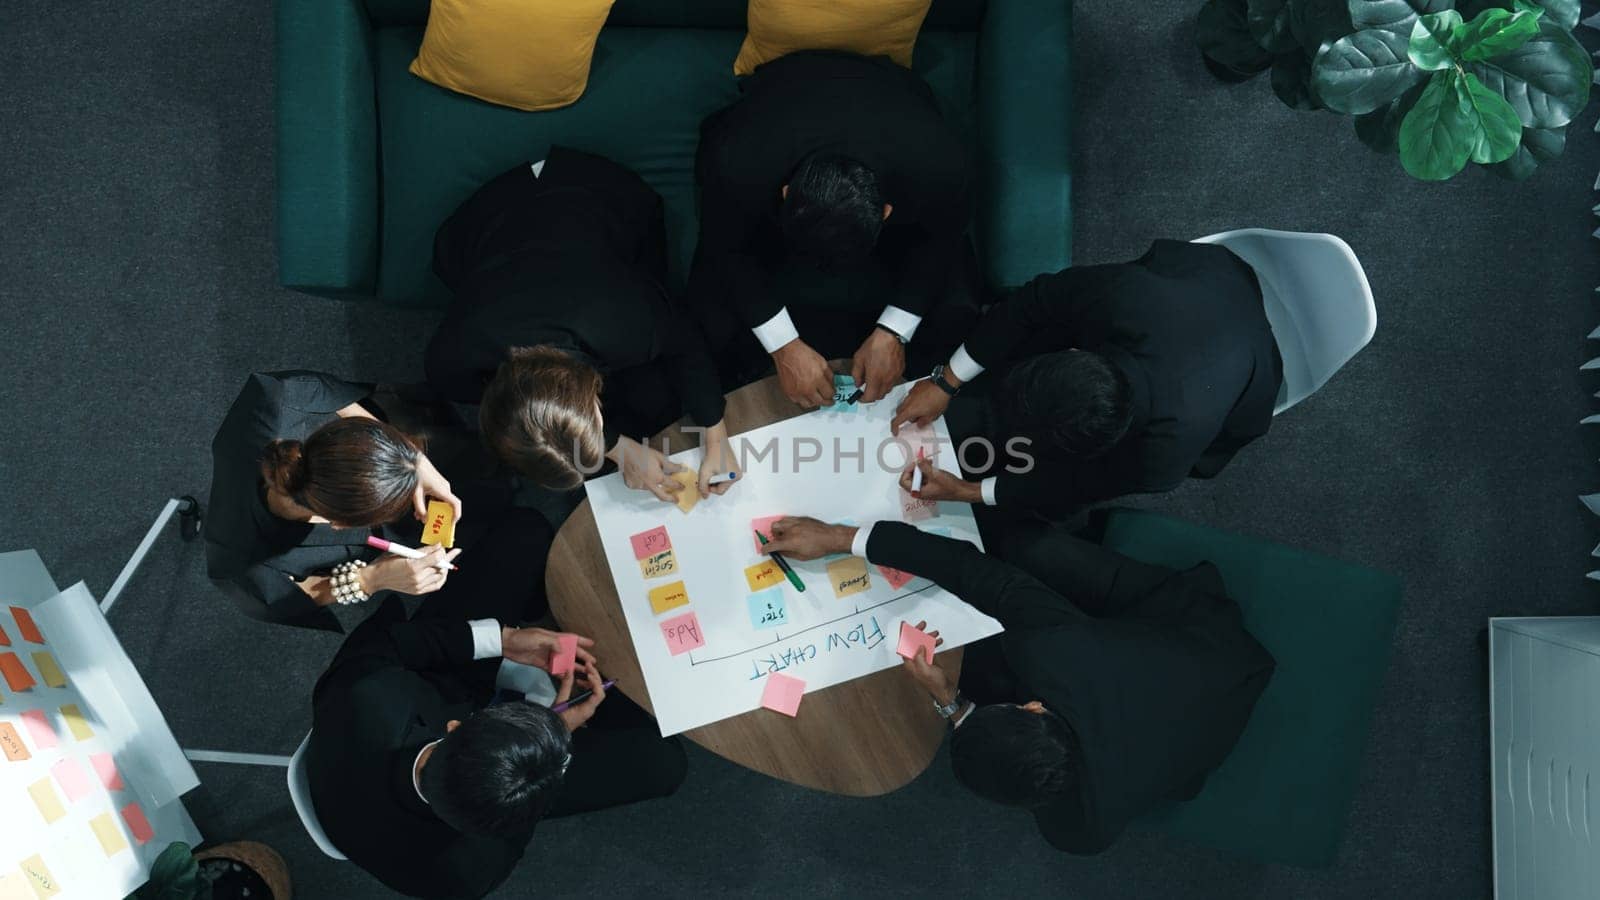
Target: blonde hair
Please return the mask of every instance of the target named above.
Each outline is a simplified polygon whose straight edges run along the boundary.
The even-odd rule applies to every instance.
[[[599,469],[606,448],[598,404],[603,378],[594,367],[548,344],[512,349],[484,391],[478,419],[485,444],[498,458],[538,485],[552,489],[573,489],[581,484],[585,475]]]

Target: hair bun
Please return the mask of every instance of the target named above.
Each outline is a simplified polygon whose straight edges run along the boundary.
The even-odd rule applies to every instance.
[[[264,452],[261,464],[262,475],[274,489],[291,497],[297,496],[306,484],[306,469],[302,452],[303,446],[299,440],[274,440],[268,444]]]

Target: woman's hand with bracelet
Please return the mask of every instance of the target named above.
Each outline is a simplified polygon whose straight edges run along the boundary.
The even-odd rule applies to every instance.
[[[461,552],[460,547],[446,552],[441,545],[433,545],[426,550],[421,558],[413,559],[396,555],[385,555],[359,571],[362,588],[370,595],[385,589],[411,595],[424,595],[438,590],[444,586],[449,575],[448,566]]]

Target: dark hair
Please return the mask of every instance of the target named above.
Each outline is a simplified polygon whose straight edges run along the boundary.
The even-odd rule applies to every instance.
[[[593,366],[553,347],[541,345],[526,348],[513,348],[484,391],[479,411],[479,425],[484,442],[497,457],[539,486],[551,489],[574,489],[582,483],[585,473],[598,471],[606,448],[602,425],[597,406],[604,380]]]
[[[535,824],[549,806],[562,779],[571,746],[570,733],[559,717],[548,708],[522,702],[505,702],[473,712],[438,743],[420,772],[419,787],[435,815],[460,832],[476,834],[509,834]]]
[[[303,441],[277,439],[266,446],[260,465],[261,476],[275,489],[335,524],[355,527],[370,526],[395,521],[412,508],[412,497],[417,485],[417,468],[423,451],[419,442],[388,423],[362,417],[339,418],[318,428]]]
[[[992,802],[1015,807],[1036,808],[1054,801],[1074,786],[1076,778],[1072,763],[1072,734],[1066,723],[1051,712],[1035,713],[1011,704],[996,704],[976,708],[951,735],[951,758],[956,779],[969,789]]]
[[[1001,397],[1002,417],[1007,428],[1038,438],[1050,446],[1079,458],[1093,458],[1110,450],[1126,433],[1133,417],[1132,392],[1127,376],[1102,354],[1085,351],[1064,351],[1031,357],[1016,366],[1006,375]]]
[[[835,154],[813,153],[802,161],[790,177],[780,214],[782,230],[789,253],[825,271],[846,270],[862,265],[873,249],[883,225],[884,202],[875,173],[859,161]]]

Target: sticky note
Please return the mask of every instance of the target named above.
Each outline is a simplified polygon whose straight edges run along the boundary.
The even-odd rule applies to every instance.
[[[70,756],[59,760],[51,768],[51,773],[69,802],[76,802],[92,792],[92,784],[87,774],[79,763]]]
[[[834,384],[834,393],[832,405],[825,407],[825,411],[836,412],[854,412],[860,409],[859,400],[857,404],[852,404],[847,401],[856,391],[858,386],[851,374],[835,374],[833,378]]]
[[[675,656],[687,651],[704,646],[705,641],[696,614],[691,612],[661,622],[660,626],[671,655]]]
[[[904,444],[907,452],[907,468],[918,458],[936,459],[939,455],[942,442],[930,426],[917,425],[908,423],[902,426],[897,436],[897,441]]]
[[[0,653],[0,674],[12,691],[20,692],[28,690],[37,684],[15,652],[8,652]]]
[[[50,653],[41,651],[32,654],[32,658],[45,684],[53,688],[67,687],[67,681],[65,676]]]
[[[89,740],[93,737],[93,733],[77,704],[69,704],[61,707],[60,712],[74,738],[79,741]]]
[[[897,653],[904,658],[912,659],[922,652],[926,661],[930,663],[936,650],[936,639],[908,622],[902,621],[900,625],[900,632]]]
[[[764,687],[761,702],[761,706],[792,717],[796,716],[806,686],[803,680],[779,673],[774,673],[767,676],[767,681]]]
[[[133,803],[121,808],[120,814],[137,844],[143,845],[153,838],[154,832],[139,804]]]
[[[550,674],[560,676],[572,672],[575,666],[578,638],[575,634],[562,633],[557,636],[558,648],[550,657]]]
[[[55,747],[58,743],[58,738],[56,732],[50,724],[43,710],[35,709],[30,709],[21,714],[22,721],[37,748],[46,749]]]
[[[786,579],[780,567],[770,559],[766,559],[761,562],[746,568],[744,572],[751,591],[759,591],[769,587],[783,583]]]
[[[678,581],[652,588],[649,592],[649,600],[653,613],[658,615],[671,609],[686,605],[690,602],[683,581]]]
[[[865,558],[851,556],[831,563],[827,567],[828,578],[836,596],[842,598],[870,589],[870,579]]]
[[[898,492],[900,501],[901,513],[903,521],[910,522],[922,521],[933,517],[938,514],[938,505],[936,501],[915,497],[902,488]]]
[[[441,545],[447,548],[453,547],[455,518],[454,509],[450,504],[439,500],[429,500],[422,532],[421,541],[424,545]]]
[[[0,875],[0,900],[36,900],[37,896],[29,886],[25,875],[17,871]]]
[[[62,887],[47,867],[41,855],[36,854],[22,861],[21,868],[26,879],[32,886],[35,892],[41,900],[58,894]]]
[[[668,549],[658,553],[638,560],[643,578],[647,579],[666,576],[678,572],[674,551]]]
[[[653,529],[631,536],[630,541],[636,559],[643,559],[670,549],[672,545],[669,534],[664,526],[659,526]]]
[[[110,813],[102,813],[90,819],[89,825],[96,837],[105,856],[109,857],[129,848],[128,842]]]
[[[124,791],[124,784],[110,753],[96,753],[89,757],[91,766],[103,787],[108,791]]]
[[[11,642],[9,637],[2,626],[0,628],[0,646],[11,646]]]
[[[11,613],[16,623],[19,632],[25,641],[40,644],[46,643],[44,639],[28,610],[21,607],[11,606]]]
[[[759,539],[755,537],[755,532],[765,536],[769,541],[773,539],[771,528],[772,523],[787,516],[781,515],[772,515],[753,519],[750,526],[752,531],[751,539],[758,555],[765,552]]]
[[[8,722],[0,722],[0,750],[8,761],[17,762],[31,758],[31,754],[13,725]]]
[[[913,575],[904,571],[887,566],[879,565],[877,567],[891,587],[897,590],[902,587],[913,579]]]
[[[676,506],[687,515],[700,501],[698,486],[698,474],[693,471],[680,471],[668,477],[684,487],[676,495]]]
[[[45,778],[34,782],[27,789],[29,794],[46,823],[52,823],[61,818],[65,815],[65,809],[49,779]]]
[[[772,588],[747,596],[747,604],[752,627],[759,630],[773,628],[788,624],[786,605],[783,591],[779,588]]]

